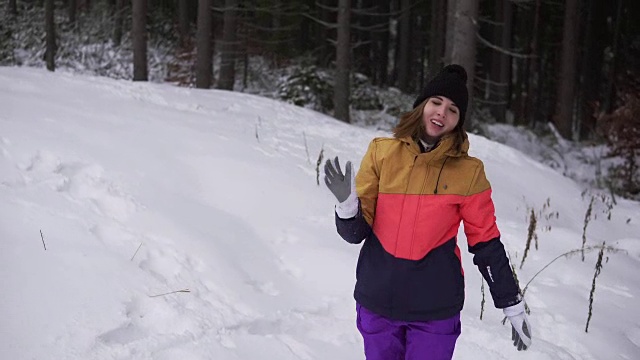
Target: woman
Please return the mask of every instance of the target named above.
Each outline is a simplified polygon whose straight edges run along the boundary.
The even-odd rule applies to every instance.
[[[366,358],[372,360],[421,359],[451,359],[460,330],[460,314],[464,300],[464,279],[457,239],[459,224],[463,222],[469,251],[474,254],[474,262],[489,285],[495,307],[502,309],[512,324],[512,339],[518,350],[526,350],[531,342],[530,328],[519,291],[514,279],[496,224],[490,186],[481,161],[468,155],[469,141],[463,128],[468,99],[466,70],[458,65],[448,65],[428,83],[413,105],[413,110],[403,115],[393,131],[394,138],[376,138],[371,142],[355,179],[351,164],[347,162],[344,176],[337,159],[325,163],[325,182],[337,199],[336,222],[338,232],[347,242],[357,244],[364,241],[357,264],[354,296],[357,309],[357,326],[363,337]]]

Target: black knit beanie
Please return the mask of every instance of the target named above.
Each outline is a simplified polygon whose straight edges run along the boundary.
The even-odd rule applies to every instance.
[[[428,98],[434,96],[443,96],[448,98],[454,102],[460,111],[459,127],[463,125],[466,113],[468,102],[468,91],[466,86],[467,74],[465,70],[462,66],[455,64],[445,66],[431,81],[430,80],[412,105],[415,108]]]

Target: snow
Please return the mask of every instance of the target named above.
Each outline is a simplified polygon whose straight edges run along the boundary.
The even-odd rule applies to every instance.
[[[332,194],[315,178],[318,154],[359,163],[371,138],[389,134],[348,125],[312,111],[265,98],[234,92],[190,89],[28,69],[0,67],[0,317],[0,359],[363,359],[362,341],[355,326],[355,305],[352,297],[359,246],[347,245],[335,231]],[[454,359],[640,359],[640,277],[640,204],[619,198],[607,217],[609,199],[593,191],[584,194],[581,186],[521,151],[470,134],[471,154],[482,159],[492,186],[503,241],[518,272],[521,288],[558,255],[580,248],[586,210],[594,194],[593,215],[587,227],[587,247],[605,243],[621,251],[607,253],[597,284],[589,333],[585,333],[591,287],[598,250],[556,260],[533,280],[526,292],[534,338],[530,350],[518,353],[510,341],[511,328],[501,324],[503,313],[493,307],[488,291],[481,321],[481,277],[467,252],[463,232],[459,239],[465,269],[467,299],[462,315],[463,331],[456,348]],[[521,270],[531,208],[538,213],[539,250],[532,247]]]

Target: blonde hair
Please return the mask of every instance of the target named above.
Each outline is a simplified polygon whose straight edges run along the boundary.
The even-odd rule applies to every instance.
[[[413,109],[401,115],[398,123],[392,131],[395,138],[399,139],[401,138],[410,137],[417,142],[423,136],[426,131],[422,119],[423,110],[425,105],[430,98],[427,98]],[[453,147],[457,152],[461,152],[463,144],[467,137],[466,133],[463,128],[464,119],[459,119],[458,123],[454,129],[450,133],[454,138]]]

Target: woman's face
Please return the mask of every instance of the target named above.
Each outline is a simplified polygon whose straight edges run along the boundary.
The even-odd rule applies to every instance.
[[[441,137],[450,132],[455,128],[459,121],[460,116],[460,112],[457,106],[449,98],[442,96],[435,96],[428,99],[423,109],[422,118],[425,130],[425,136],[424,140],[430,143],[436,143]]]

